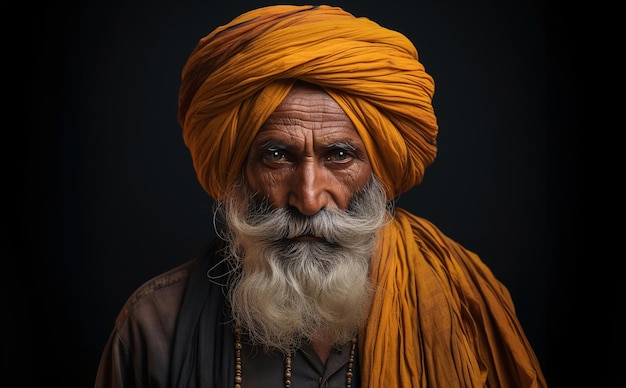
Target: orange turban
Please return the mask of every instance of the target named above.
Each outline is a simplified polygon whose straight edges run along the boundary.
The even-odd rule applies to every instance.
[[[340,8],[327,6],[298,6],[280,5],[261,8],[245,13],[201,39],[184,66],[179,97],[179,122],[200,183],[213,198],[219,200],[240,174],[252,141],[260,127],[289,91],[295,80],[301,80],[321,86],[333,97],[351,119],[365,144],[374,172],[386,188],[389,199],[407,191],[422,180],[425,168],[432,163],[436,155],[436,139],[438,128],[432,105],[434,86],[433,78],[426,73],[413,44],[402,34],[385,28],[366,18],[353,16]]]

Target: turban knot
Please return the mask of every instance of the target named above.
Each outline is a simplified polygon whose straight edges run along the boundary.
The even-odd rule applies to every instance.
[[[398,32],[385,28],[365,17],[356,17],[338,7],[277,5],[260,8],[243,14],[214,30],[198,42],[183,69],[179,98],[178,120],[183,130],[183,138],[190,151],[195,171],[202,186],[214,199],[220,200],[241,173],[252,141],[260,127],[286,95],[296,80],[319,85],[337,102],[351,119],[365,144],[374,173],[384,185],[389,199],[407,191],[422,180],[425,168],[434,161],[436,154],[436,139],[438,127],[432,104],[434,81],[419,61],[417,51],[408,38]]]

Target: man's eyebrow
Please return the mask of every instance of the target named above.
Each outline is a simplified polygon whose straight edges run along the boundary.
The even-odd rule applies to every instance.
[[[329,149],[333,148],[337,148],[349,150],[356,150],[357,148],[352,142],[347,140],[342,140],[344,141],[335,142],[331,143],[326,146]]]
[[[289,145],[283,142],[270,139],[258,145],[258,148],[270,150],[275,149],[273,150],[280,149],[278,150],[284,149],[288,149]]]

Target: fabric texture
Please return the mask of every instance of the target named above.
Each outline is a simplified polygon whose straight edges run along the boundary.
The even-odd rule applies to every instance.
[[[337,7],[280,5],[261,8],[244,14],[201,39],[184,67],[179,98],[179,121],[200,183],[215,200],[221,200],[241,173],[251,142],[262,124],[286,95],[296,79],[320,85],[336,100],[353,122],[365,144],[374,173],[384,185],[391,200],[421,182],[425,170],[435,159],[438,127],[432,105],[434,82],[419,61],[417,51],[407,38],[366,18],[354,16]],[[508,292],[476,255],[445,236],[431,223],[397,208],[394,220],[380,235],[372,276],[378,287],[369,321],[359,337],[360,364],[363,387],[546,387],[539,364],[515,314],[513,303]]]
[[[394,220],[382,233],[372,274],[379,286],[367,326],[360,335],[362,382],[365,387],[545,387],[546,383],[537,358],[525,335],[515,312],[513,302],[506,287],[500,283],[478,256],[443,234],[439,229],[426,220],[397,208]]]
[[[229,310],[225,306],[225,287],[229,271],[223,260],[223,241],[215,238],[207,246],[201,255],[147,281],[130,296],[116,318],[115,325],[102,353],[93,388],[150,387],[157,388],[228,388],[234,386],[234,340],[231,327]]]

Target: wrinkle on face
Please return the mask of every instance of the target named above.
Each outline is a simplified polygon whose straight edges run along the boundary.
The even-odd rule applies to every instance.
[[[338,104],[321,88],[297,84],[265,122],[255,137],[249,153],[245,169],[245,174],[251,189],[265,197],[273,207],[296,207],[302,214],[311,215],[326,207],[346,209],[354,193],[364,187],[369,181],[372,171],[365,147],[352,122]]]

